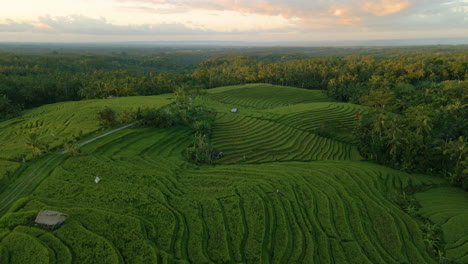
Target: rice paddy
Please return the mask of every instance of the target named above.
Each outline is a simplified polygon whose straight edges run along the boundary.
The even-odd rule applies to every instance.
[[[208,98],[226,104],[255,109],[268,109],[302,103],[331,101],[327,97],[324,92],[316,90],[308,90],[289,87],[268,85],[264,84],[253,84],[251,85],[225,87],[212,89],[208,91]]]
[[[103,100],[87,100],[75,102],[66,102],[48,105],[27,111],[19,117],[4,122],[0,122],[0,159],[14,161],[21,161],[24,156],[27,159],[31,158],[31,152],[30,147],[26,144],[28,135],[32,133],[38,134],[41,141],[48,145],[50,149],[61,147],[64,140],[68,141],[78,136],[86,136],[102,129],[97,118],[97,112],[106,107],[110,107],[120,112],[131,111],[139,107],[155,107],[162,106],[171,102],[167,95],[158,96],[118,98],[107,99]]]
[[[449,259],[457,261],[459,263],[468,263],[468,232],[466,232],[468,220],[468,203],[466,202],[468,198],[468,193],[459,189],[448,187],[442,187],[440,188],[436,188],[420,193],[416,194],[417,200],[421,203],[422,207],[421,213],[423,216],[428,218],[434,223],[441,227],[443,231],[443,239],[446,244],[446,255]]]
[[[181,154],[190,142],[191,130],[182,127],[162,128],[128,128],[99,139],[81,148],[84,155],[76,157],[65,155],[51,154],[26,163],[14,174],[17,180],[32,172],[39,174],[33,188],[24,191],[13,205],[0,211],[0,263],[437,263],[424,238],[423,222],[409,215],[392,201],[392,197],[408,189],[427,190],[414,195],[421,205],[420,213],[441,226],[447,257],[463,263],[468,256],[465,245],[468,232],[464,226],[467,212],[465,193],[448,190],[443,179],[420,175],[412,175],[362,161],[349,134],[322,136],[316,134],[318,123],[329,120],[348,130],[352,125],[358,106],[330,102],[327,98],[317,96],[319,92],[288,88],[281,95],[275,92],[261,96],[268,89],[281,89],[273,86],[253,85],[214,89],[198,101],[217,112],[212,139],[215,148],[224,151],[224,157],[211,165],[198,166],[187,162]],[[42,209],[55,210],[69,215],[67,221],[58,230],[45,230],[33,224],[35,216]],[[240,113],[229,113],[230,107],[243,103]],[[0,193],[0,201],[7,194],[7,190]],[[102,180],[98,184],[94,182],[96,175]]]

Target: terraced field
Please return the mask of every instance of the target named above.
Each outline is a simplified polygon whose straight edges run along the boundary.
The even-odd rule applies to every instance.
[[[28,111],[21,116],[4,122],[0,122],[0,159],[15,161],[19,161],[23,157],[30,158],[31,154],[31,149],[26,145],[28,135],[32,133],[36,133],[44,143],[48,144],[51,149],[59,147],[63,144],[63,140],[70,140],[72,136],[81,134],[85,136],[102,129],[96,117],[97,113],[105,107],[110,107],[120,112],[133,110],[138,107],[149,107],[162,106],[171,102],[169,96],[161,96],[137,97],[117,98],[102,100],[88,100],[76,102],[67,102],[48,105]]]
[[[275,121],[295,128],[301,130],[313,133],[321,132],[328,134],[336,140],[348,143],[356,143],[350,132],[353,128],[356,121],[356,114],[363,111],[363,107],[347,103],[311,103],[307,104],[299,104],[292,106],[278,108],[266,110],[271,113],[279,114],[282,116]]]
[[[12,162],[8,161],[0,160],[0,191],[5,187],[6,187],[10,180],[11,176],[20,166],[20,164],[16,162]]]
[[[211,106],[218,114],[213,130],[213,144],[216,149],[224,152],[224,157],[219,161],[224,164],[241,163],[259,163],[279,161],[346,160],[360,160],[361,158],[355,146],[353,146],[354,140],[350,132],[356,119],[355,114],[360,111],[360,107],[353,104],[333,103],[320,91],[305,90],[296,88],[260,84],[247,86],[218,88],[209,90],[208,99],[200,100],[200,104]],[[329,133],[324,137],[317,134],[324,126],[334,133]],[[239,108],[241,112],[233,114],[228,111],[233,107]]]
[[[209,98],[219,102],[240,107],[244,107],[256,109],[268,109],[276,107],[285,106],[301,103],[316,102],[331,101],[322,91],[314,90],[314,91],[281,86],[276,86],[264,84],[254,84],[252,85],[224,87],[208,90]]]
[[[385,191],[397,190],[393,184],[398,182],[400,186],[433,184],[389,169],[360,162],[273,163],[261,165],[212,166],[197,168],[186,163],[178,157],[184,146],[187,131],[158,129],[129,129],[100,140],[84,148],[93,155],[68,159],[53,170],[48,178],[29,196],[17,202],[6,216],[0,220],[0,226],[13,230],[4,235],[2,242],[12,260],[24,258],[26,247],[15,244],[19,239],[31,247],[32,252],[41,251],[45,263],[52,262],[53,258],[69,259],[71,255],[75,264],[105,258],[110,263],[126,262],[139,263],[168,263],[189,261],[195,263],[247,262],[252,263],[285,263],[290,262],[309,263],[338,262],[371,263],[432,262],[426,251],[418,223],[386,199]],[[41,208],[55,209],[69,215],[70,219],[64,227],[52,232],[30,227],[28,223]],[[103,179],[98,185],[92,181],[96,175]],[[149,138],[155,145],[147,145]]]
[[[452,260],[455,260],[459,263],[468,263],[468,234],[467,230],[468,216],[468,193],[459,189],[447,187],[440,188],[435,188],[415,195],[422,206],[421,214],[425,217],[429,218],[432,222],[440,226],[443,231],[443,239],[446,244],[445,248],[447,257]]]
[[[300,161],[323,160],[348,160],[353,159],[358,161],[361,157],[355,147],[329,138],[322,137],[312,133],[279,123],[238,115],[219,113],[213,131],[213,143],[216,149],[222,150],[225,154],[219,162],[226,163],[260,163],[276,161],[289,161],[296,160]]]
[[[468,257],[465,245],[468,232],[463,225],[468,209],[465,205],[468,197],[456,192],[447,200],[451,207],[445,207],[442,197],[449,192],[443,179],[420,175],[411,175],[362,161],[351,143],[313,134],[318,121],[328,118],[347,127],[351,125],[357,106],[329,102],[299,103],[290,107],[283,107],[266,96],[258,109],[253,105],[237,114],[229,113],[230,105],[214,99],[217,93],[234,92],[236,88],[211,89],[208,99],[198,100],[217,112],[213,133],[213,144],[227,154],[217,164],[198,166],[187,162],[182,154],[190,140],[190,130],[182,127],[164,128],[128,128],[99,139],[81,148],[85,155],[78,157],[62,155],[55,161],[51,155],[29,162],[20,174],[51,164],[38,172],[44,180],[15,203],[0,219],[0,263],[437,263],[424,239],[424,223],[407,214],[392,201],[406,190],[428,190],[414,195],[422,205],[420,213],[441,224],[446,256],[461,263]],[[65,225],[54,231],[43,229],[33,224],[34,217],[40,209],[56,210],[69,215]],[[304,126],[298,116],[314,111]],[[255,86],[239,86],[239,93],[244,93],[246,88],[255,90]],[[94,183],[95,176],[102,178],[98,184]],[[287,94],[283,94],[281,100],[287,100]]]

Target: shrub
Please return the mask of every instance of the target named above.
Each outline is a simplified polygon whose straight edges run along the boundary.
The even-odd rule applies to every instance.
[[[118,119],[118,123],[129,123],[134,121],[135,120],[138,113],[138,109],[137,111],[125,111],[119,114]]]
[[[193,133],[198,133],[208,135],[212,134],[211,133],[211,124],[209,121],[205,120],[200,120],[198,121],[194,121],[192,124]]]
[[[196,133],[194,137],[193,138],[192,142],[186,150],[186,154],[188,159],[196,164],[200,164],[211,163],[211,154],[213,150],[212,146],[210,142],[209,138],[206,134]]]
[[[144,110],[140,111],[137,117],[140,121],[142,125],[148,126],[159,127],[163,128],[164,127],[169,127],[173,125],[173,122],[169,113],[163,109],[142,109]]]
[[[108,107],[104,108],[104,109],[97,113],[98,115],[99,120],[102,125],[109,126],[115,125],[117,123],[116,116],[116,111]]]

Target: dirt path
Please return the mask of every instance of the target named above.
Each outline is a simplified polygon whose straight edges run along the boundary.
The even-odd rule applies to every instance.
[[[81,143],[79,143],[79,147],[81,147],[94,141],[107,136],[114,133],[132,126],[136,124],[135,123],[131,123],[119,128],[114,129],[103,134],[90,139],[85,141]],[[61,154],[65,154],[69,151],[65,150],[61,152],[59,153]]]
[[[0,217],[4,213],[3,211],[8,208],[11,204],[19,198],[22,194],[41,174],[50,165],[55,161],[68,152],[67,149],[56,154],[52,154],[45,158],[44,162],[37,166],[22,179],[11,184],[16,184],[16,186],[11,186],[2,193],[0,195]],[[112,130],[98,136],[92,138],[78,144],[80,147],[119,131],[135,125],[132,123]]]

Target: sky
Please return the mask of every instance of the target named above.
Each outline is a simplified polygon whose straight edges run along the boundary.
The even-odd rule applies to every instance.
[[[454,38],[466,38],[468,34],[468,0],[321,0],[0,0],[0,42],[111,42],[134,41],[227,41],[264,42],[372,40],[399,39]]]

